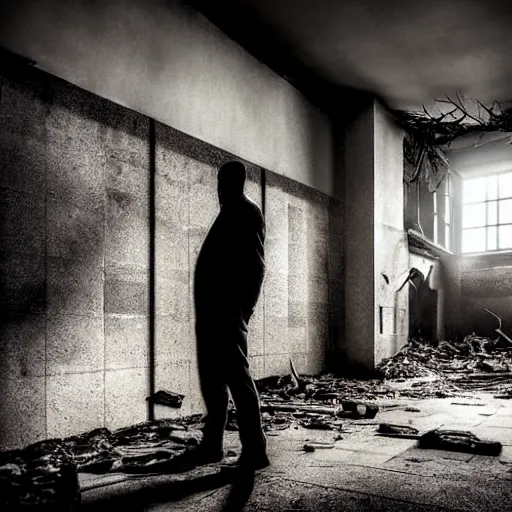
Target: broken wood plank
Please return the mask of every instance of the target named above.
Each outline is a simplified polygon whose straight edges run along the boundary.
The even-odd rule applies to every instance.
[[[494,441],[483,440],[479,438],[471,432],[465,431],[452,430],[448,431],[433,430],[426,433],[421,437],[419,445],[422,448],[472,453],[481,455],[496,456],[500,454],[502,449],[501,443]]]
[[[412,435],[416,436],[419,435],[419,430],[416,428],[409,425],[405,425],[385,423],[381,423],[376,431],[381,434],[390,434],[403,436],[406,435]]]
[[[145,399],[151,403],[176,408],[181,408],[183,400],[185,395],[163,390],[160,390]]]

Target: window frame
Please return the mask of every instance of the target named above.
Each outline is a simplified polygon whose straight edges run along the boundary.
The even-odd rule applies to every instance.
[[[449,173],[447,173],[441,186],[445,187],[444,193],[440,193],[439,189],[432,193],[433,197],[433,242],[448,251],[452,253],[453,238],[453,234],[452,230],[453,226],[453,202],[451,177]],[[444,237],[442,244],[439,238],[439,223],[443,221],[444,227],[443,233]],[[444,204],[441,215],[439,204],[440,200],[444,200]],[[447,219],[446,211],[449,211],[448,220]]]
[[[461,224],[460,229],[461,233],[460,246],[460,251],[462,255],[468,256],[478,254],[490,254],[497,253],[512,252],[512,246],[505,248],[500,248],[499,228],[503,226],[512,226],[512,222],[500,223],[499,205],[501,201],[512,200],[512,190],[509,196],[499,197],[499,176],[509,174],[512,176],[512,169],[508,169],[502,171],[471,176],[468,176],[462,179],[461,208]],[[485,229],[485,249],[476,251],[464,251],[464,231],[472,229]],[[485,178],[485,200],[465,202],[464,193],[464,182]],[[464,227],[464,207],[470,205],[485,205],[485,223],[481,225],[475,226]],[[487,184],[487,178],[496,178],[496,197],[489,199],[489,190]],[[496,203],[496,223],[488,224],[489,209],[489,203]],[[487,249],[489,242],[489,228],[496,228],[495,249]]]

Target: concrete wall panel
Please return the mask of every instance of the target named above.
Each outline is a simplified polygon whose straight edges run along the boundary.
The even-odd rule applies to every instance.
[[[5,187],[20,192],[25,192],[44,199],[46,192],[46,144],[45,140],[39,140],[30,136],[23,137],[17,133],[10,130],[0,131],[0,152],[2,156],[0,160],[0,186]]]
[[[107,241],[105,251],[105,261],[107,265],[118,264],[132,264],[138,267],[149,268],[149,204],[148,200],[149,190],[149,167],[135,166],[110,158],[106,161],[106,183],[107,203],[105,237]]]
[[[42,314],[34,315],[12,316],[8,318],[4,318],[0,325],[0,359],[2,363],[0,367],[0,381],[5,382],[9,379],[19,379],[25,377],[43,377],[45,373],[45,359],[46,353],[45,349],[46,337],[46,316]]]
[[[116,370],[132,368],[149,368],[149,321],[147,316],[131,316],[106,315],[105,320],[105,370]]]
[[[4,450],[13,449],[47,438],[46,419],[45,384],[45,377],[27,377],[15,379],[11,378],[2,381],[2,391],[0,399],[0,409],[9,413],[2,413],[0,424],[0,445]]]
[[[104,307],[104,276],[101,268],[91,269],[84,265],[78,265],[75,261],[56,258],[47,258],[47,311],[52,314],[69,314],[102,316]]]
[[[196,345],[195,340],[195,333],[193,329],[193,325],[191,321],[176,321],[173,317],[161,315],[157,317],[155,357],[158,365],[166,365],[179,362],[195,360]]]
[[[110,270],[106,275],[104,291],[105,297],[105,313],[110,314],[141,315],[148,315],[149,299],[148,271],[130,268],[127,268],[120,268],[116,271]]]
[[[129,368],[131,369],[110,370],[105,373],[105,426],[112,430],[145,421],[147,418],[147,402],[145,400],[149,393],[148,373],[145,368]]]
[[[74,315],[48,315],[46,331],[46,371],[47,375],[98,371],[102,371],[104,367],[104,346],[105,348],[103,318]]]
[[[88,431],[104,425],[104,371],[77,373],[71,373],[47,376],[46,381],[46,395],[47,437],[62,437]]]
[[[2,446],[18,446],[46,437],[65,435],[103,426],[105,414],[104,386],[105,368],[139,368],[147,375],[148,357],[149,179],[149,120],[38,71],[30,71],[27,80],[5,76],[1,78],[2,100],[0,107],[0,146],[3,155],[0,182],[1,236],[4,244],[0,252],[1,299],[2,313],[2,359],[6,361],[1,376],[6,390],[4,406],[13,413],[1,422]],[[8,390],[17,390],[19,405],[14,407],[14,395]]]

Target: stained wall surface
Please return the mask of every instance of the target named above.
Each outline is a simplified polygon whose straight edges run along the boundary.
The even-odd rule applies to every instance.
[[[334,234],[330,235],[329,217],[335,208],[340,209],[339,202],[309,188],[245,161],[248,171],[246,194],[263,209],[266,225],[266,273],[260,298],[249,326],[249,364],[254,378],[289,373],[291,357],[298,372],[313,374],[323,371],[331,341],[331,325],[337,317],[329,308],[329,282],[341,283],[341,276],[335,274],[341,266],[328,265],[328,240],[336,240]],[[195,323],[192,292],[195,265],[201,245],[219,210],[216,175],[219,166],[232,159],[232,155],[158,123],[156,138],[156,389],[165,389],[186,395],[183,406],[178,412],[157,405],[155,417],[167,417],[204,412],[199,387],[194,329]]]
[[[110,428],[146,419],[145,397],[148,383],[148,328],[149,212],[148,119],[94,96],[64,82],[36,73],[17,79],[1,78],[0,133],[1,163],[0,202],[1,234],[1,300],[2,420],[0,424],[0,445],[4,447],[20,445],[46,437],[56,437],[105,425]]]
[[[117,0],[105,2],[85,2],[81,0],[38,0],[5,0],[2,4],[0,46],[35,61],[41,69],[101,96],[139,112],[244,159],[328,194],[333,194],[331,125],[327,117],[316,109],[291,85],[245,51],[205,18],[181,0]]]
[[[150,322],[155,321],[155,387],[186,394],[182,410],[155,409],[156,418],[203,411],[196,366],[192,280],[198,250],[218,210],[216,191],[216,168],[235,156],[157,122],[154,142],[150,136],[150,119],[34,69],[18,76],[7,73],[1,78],[0,131],[0,224],[2,243],[0,251],[1,360],[2,410],[0,425],[0,448],[21,446],[43,438],[65,436],[104,426],[113,429],[148,419]],[[288,372],[290,356],[301,373],[317,373],[323,369],[342,328],[342,203],[312,189],[246,161],[249,172],[247,194],[264,208],[267,227],[267,272],[260,301],[250,327],[250,362],[255,378]],[[155,204],[155,266],[151,266],[151,205]],[[155,281],[155,315],[150,317],[150,275]],[[151,169],[155,169],[155,197],[151,196]]]

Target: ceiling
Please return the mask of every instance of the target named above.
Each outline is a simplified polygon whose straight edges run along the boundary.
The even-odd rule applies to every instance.
[[[457,93],[486,102],[511,100],[512,96],[512,2],[501,0],[230,0],[221,0],[214,3],[216,10],[227,6],[231,9],[232,19],[242,32],[249,21],[263,28],[259,44],[266,45],[266,33],[280,41],[289,54],[322,78],[336,85],[352,87],[377,94],[392,108],[415,108],[422,104],[428,104],[437,98]],[[235,12],[245,15],[234,17]]]

